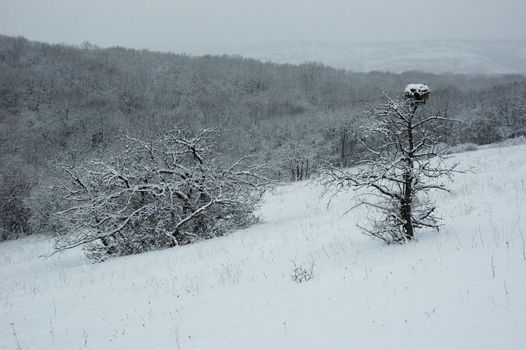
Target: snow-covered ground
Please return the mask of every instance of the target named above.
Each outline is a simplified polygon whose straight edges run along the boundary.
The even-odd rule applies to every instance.
[[[342,213],[352,204],[351,194],[339,195],[328,210],[316,186],[299,183],[281,187],[267,198],[261,212],[262,222],[248,230],[189,246],[110,260],[101,264],[91,264],[78,249],[46,258],[39,256],[51,252],[51,242],[41,236],[0,244],[0,349],[392,349],[524,349],[526,342],[526,144],[457,154],[453,160],[474,168],[474,172],[458,176],[452,187],[455,193],[436,195],[446,225],[440,233],[421,233],[418,240],[403,246],[388,246],[361,235],[355,225],[365,212],[356,210],[342,217]],[[290,276],[295,265],[314,264],[314,279],[304,283],[295,283]]]

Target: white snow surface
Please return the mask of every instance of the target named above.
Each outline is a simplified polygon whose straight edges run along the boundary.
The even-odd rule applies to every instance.
[[[428,86],[424,84],[419,83],[417,84],[408,84],[405,88],[405,90],[404,90],[406,94],[413,94],[416,92],[421,93],[419,94],[429,93],[429,91],[430,91]]]
[[[36,236],[0,244],[0,349],[348,349],[524,349],[526,341],[526,259],[524,255],[526,232],[526,144],[454,155],[452,161],[473,168],[473,172],[457,176],[450,194],[435,195],[445,225],[439,233],[421,232],[417,240],[402,246],[388,246],[360,234],[355,225],[365,214],[365,208],[341,216],[352,204],[352,192],[336,197],[330,208],[326,209],[326,199],[319,199],[320,189],[314,184],[298,183],[280,187],[267,197],[261,212],[262,223],[224,237],[177,248],[114,259],[94,265],[83,256],[81,250],[72,250],[46,258],[39,255],[51,253],[51,239]],[[295,264],[309,264],[314,261],[314,279],[303,283],[295,283],[290,276]]]

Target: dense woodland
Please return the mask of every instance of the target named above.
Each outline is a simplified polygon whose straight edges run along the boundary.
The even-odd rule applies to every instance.
[[[247,154],[253,155],[252,162],[266,165],[267,175],[281,181],[307,179],[323,161],[341,167],[350,166],[362,157],[359,145],[360,126],[365,122],[369,106],[383,99],[383,94],[397,96],[408,82],[423,82],[430,86],[432,93],[426,107],[428,111],[462,121],[442,136],[442,142],[453,145],[466,143],[487,144],[526,133],[526,77],[519,75],[485,76],[445,74],[437,75],[420,72],[391,73],[383,72],[358,73],[335,69],[316,63],[297,65],[266,63],[234,56],[194,56],[126,49],[118,47],[102,49],[86,43],[78,47],[31,42],[21,37],[0,36],[0,238],[5,239],[28,233],[55,230],[52,214],[61,206],[55,187],[65,176],[57,164],[76,164],[88,160],[103,159],[123,151],[125,136],[154,140],[174,126],[197,131],[203,128],[213,128],[220,135],[213,145],[216,162],[225,164]]]

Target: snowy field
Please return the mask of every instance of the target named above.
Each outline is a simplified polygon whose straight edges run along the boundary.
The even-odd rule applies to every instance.
[[[361,235],[355,225],[365,213],[359,210],[341,217],[352,202],[350,194],[339,195],[328,210],[315,185],[300,183],[281,187],[268,197],[261,212],[262,222],[247,230],[190,246],[115,259],[99,264],[91,264],[78,249],[45,258],[40,255],[51,253],[51,243],[47,238],[35,237],[0,244],[0,349],[246,349],[525,349],[526,339],[526,144],[459,154],[452,160],[474,168],[474,172],[457,176],[452,194],[440,194],[435,197],[445,224],[440,233],[420,233],[418,240],[404,246],[388,246]],[[297,284],[290,278],[295,264],[314,265],[314,279]]]

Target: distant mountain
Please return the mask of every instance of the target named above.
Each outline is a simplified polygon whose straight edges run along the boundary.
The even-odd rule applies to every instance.
[[[488,74],[511,73],[526,74],[526,42],[512,41],[431,41],[396,43],[357,43],[341,44],[301,41],[284,41],[270,44],[243,48],[239,49],[237,53],[243,56],[266,61],[297,64],[309,61],[321,62],[326,65],[360,72],[377,71],[388,71],[397,73],[412,70],[418,70],[433,73],[483,73]]]

